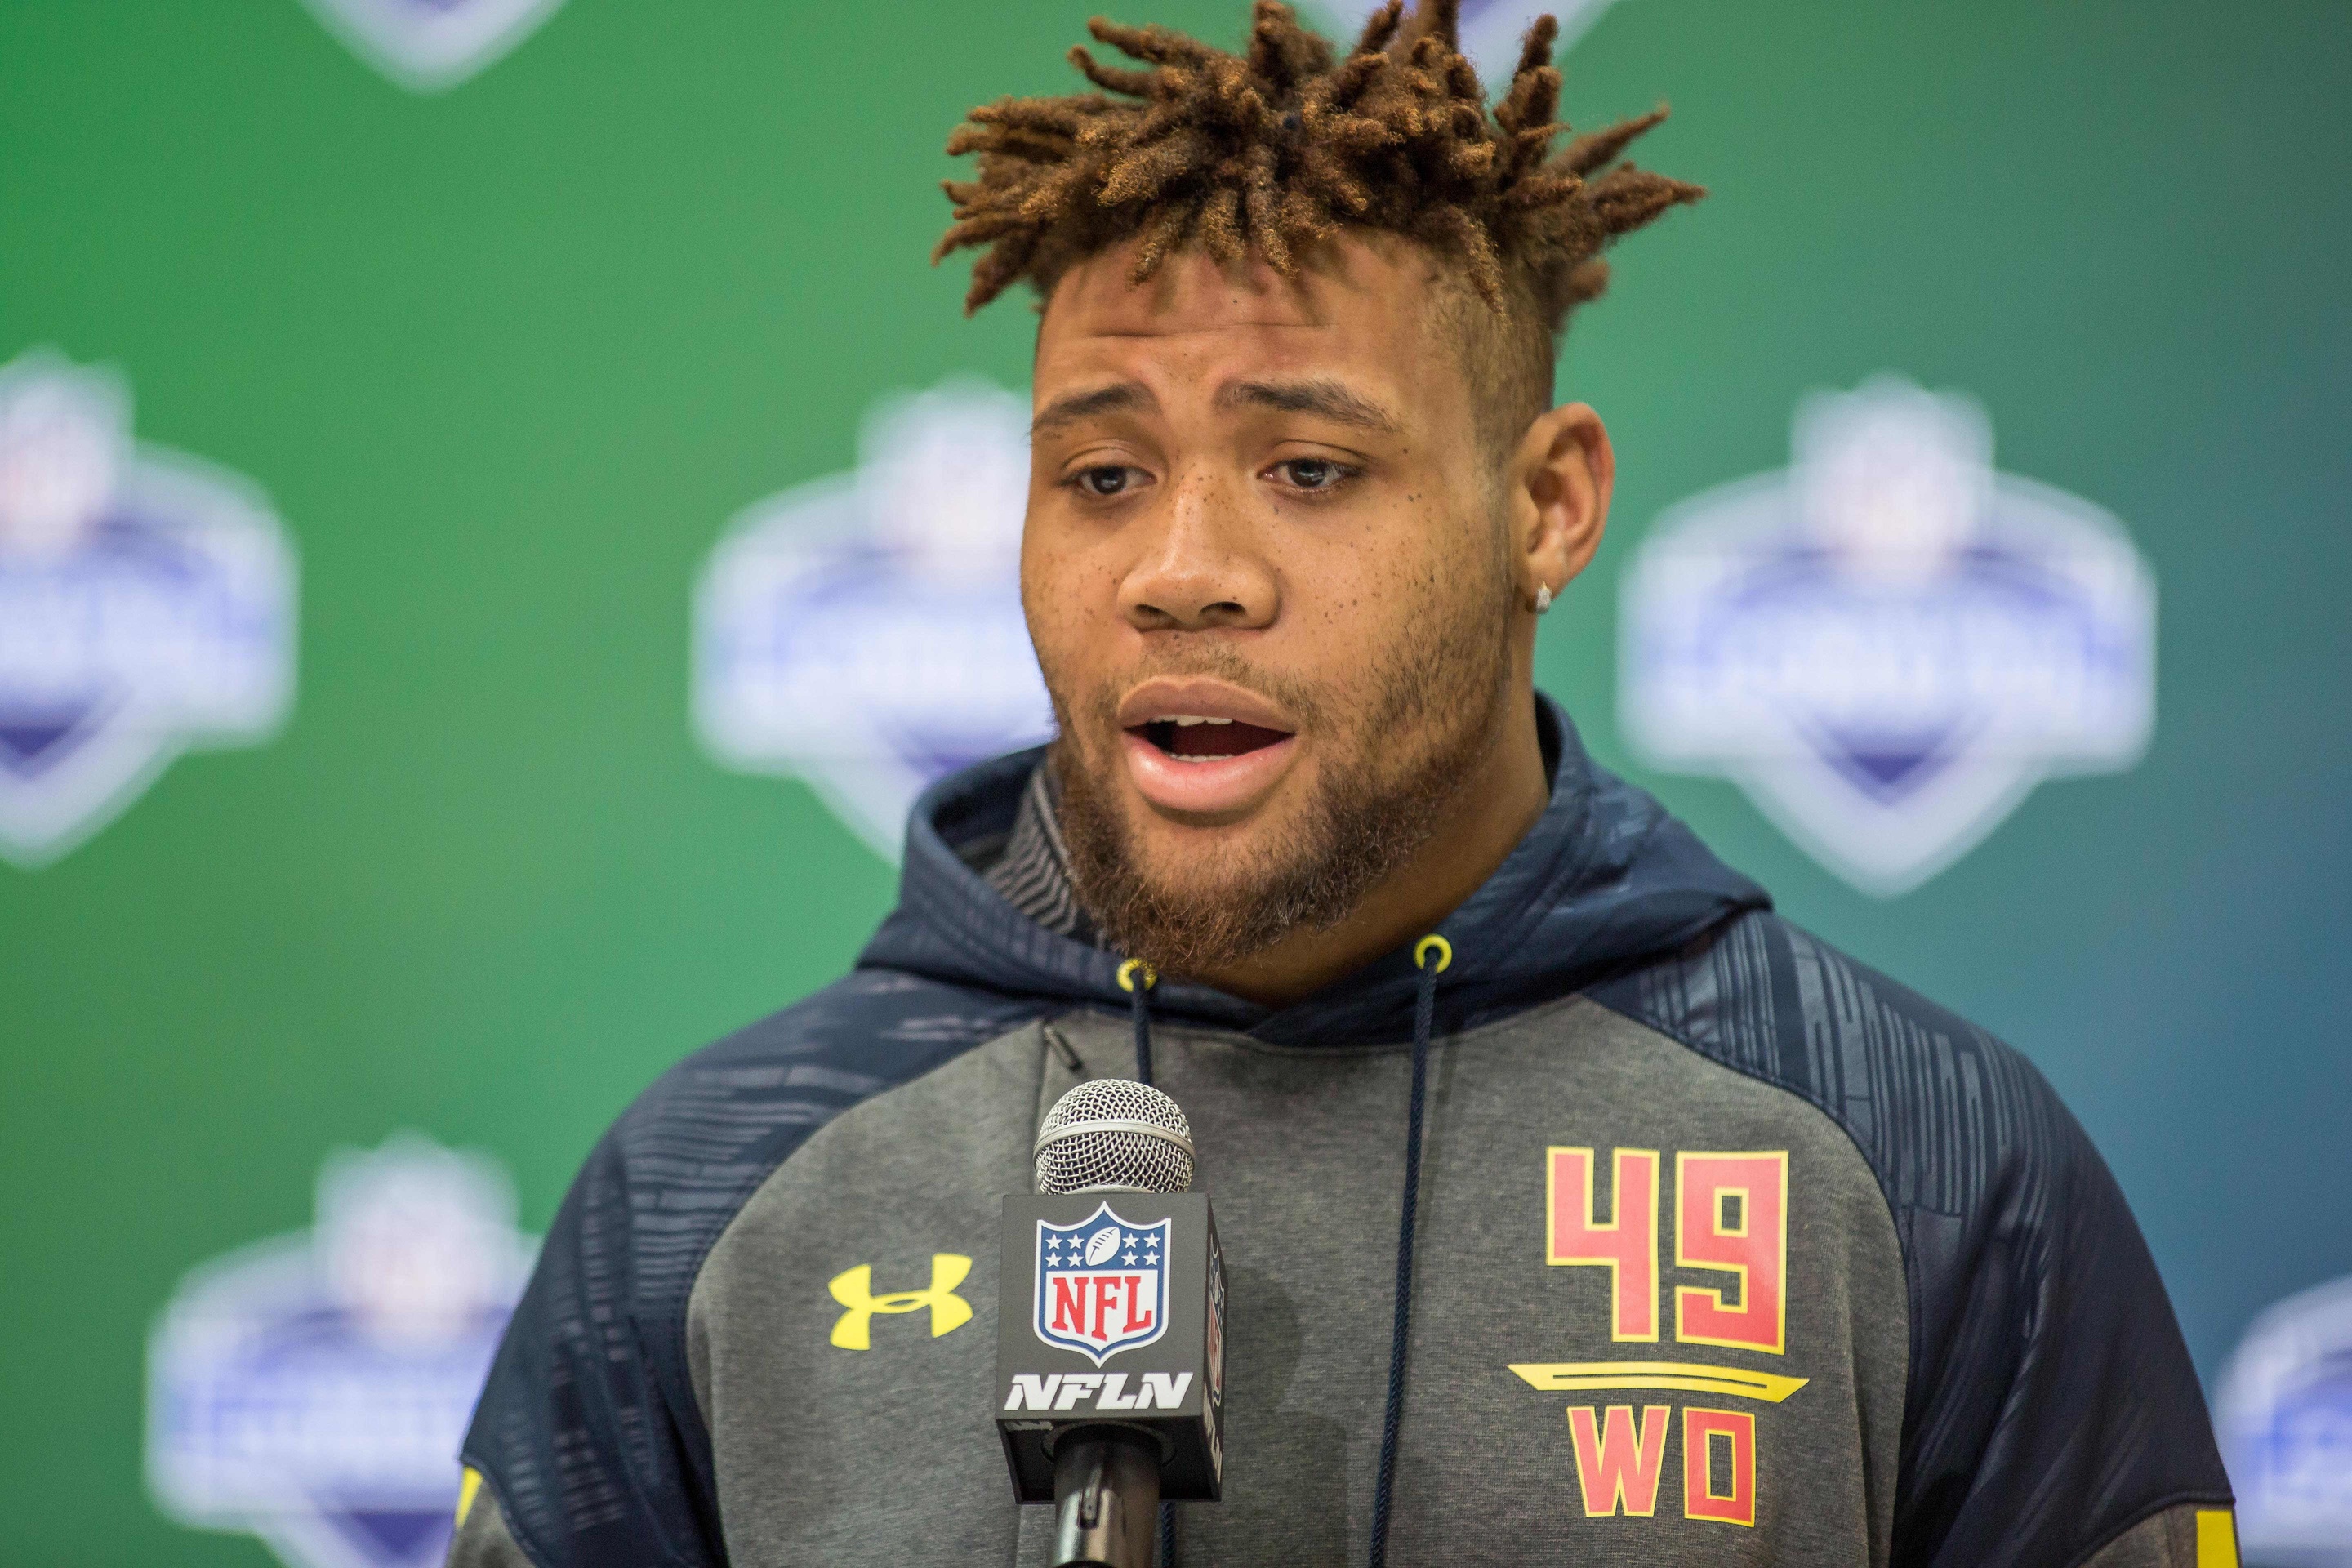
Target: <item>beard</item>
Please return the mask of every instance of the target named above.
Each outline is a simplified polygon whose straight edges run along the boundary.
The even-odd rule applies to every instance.
[[[1130,679],[1165,674],[1214,676],[1276,700],[1318,744],[1312,792],[1275,832],[1258,831],[1251,841],[1206,848],[1172,868],[1146,865],[1118,794],[1118,696],[1107,687],[1089,701],[1087,735],[1105,744],[1096,755],[1072,741],[1071,714],[1055,694],[1062,734],[1048,750],[1076,895],[1111,945],[1168,974],[1202,974],[1254,956],[1296,931],[1329,931],[1422,849],[1499,738],[1499,713],[1510,689],[1509,616],[1485,610],[1489,597],[1476,610],[1436,605],[1402,624],[1455,627],[1452,637],[1400,646],[1344,706],[1322,690],[1256,668],[1227,644],[1175,649],[1146,662]]]

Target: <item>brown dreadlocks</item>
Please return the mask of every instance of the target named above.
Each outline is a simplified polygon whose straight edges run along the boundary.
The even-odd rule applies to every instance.
[[[1598,253],[1615,237],[1705,194],[1701,188],[1622,164],[1593,176],[1666,113],[1664,108],[1549,149],[1569,126],[1555,118],[1561,78],[1549,60],[1558,24],[1546,15],[1528,32],[1511,80],[1490,115],[1477,73],[1457,48],[1459,0],[1422,0],[1410,18],[1395,0],[1378,10],[1344,61],[1279,0],[1256,0],[1246,54],[1235,57],[1165,28],[1090,21],[1091,35],[1150,68],[1102,65],[1082,46],[1068,58],[1102,92],[1052,98],[1007,99],[973,110],[947,143],[950,154],[978,153],[977,180],[944,183],[956,216],[932,258],[982,247],[965,303],[971,312],[1024,279],[1043,300],[1073,264],[1138,237],[1130,279],[1142,283],[1178,248],[1196,244],[1223,264],[1254,252],[1282,277],[1296,277],[1304,253],[1346,228],[1406,237],[1450,260],[1487,309],[1437,298],[1465,349],[1489,435],[1507,441],[1550,400],[1554,341],[1570,310],[1601,292],[1609,274]]]
[[[1256,0],[1246,55],[1234,56],[1161,27],[1090,21],[1091,35],[1152,68],[1104,66],[1079,46],[1069,58],[1102,92],[1055,98],[1007,99],[974,110],[949,140],[949,153],[979,154],[978,179],[944,184],[957,218],[933,256],[982,246],[966,303],[973,310],[1024,279],[1043,297],[1073,263],[1140,235],[1131,277],[1141,283],[1178,247],[1196,243],[1223,263],[1254,250],[1279,275],[1296,276],[1301,252],[1348,226],[1403,235],[1454,259],[1490,308],[1530,310],[1549,336],[1607,280],[1600,249],[1703,190],[1623,164],[1590,178],[1665,114],[1664,109],[1579,138],[1551,156],[1561,75],[1549,62],[1558,25],[1543,16],[1529,31],[1511,81],[1490,116],[1476,72],[1457,49],[1458,0],[1423,0],[1409,19],[1395,0],[1379,9],[1344,61],[1279,0]]]

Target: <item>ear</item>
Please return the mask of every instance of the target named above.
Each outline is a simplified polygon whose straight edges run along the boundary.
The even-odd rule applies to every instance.
[[[1530,425],[1513,458],[1509,477],[1511,545],[1522,604],[1532,609],[1539,585],[1556,596],[1590,563],[1601,540],[1613,485],[1613,451],[1601,419],[1589,405],[1580,403],[1549,409]]]

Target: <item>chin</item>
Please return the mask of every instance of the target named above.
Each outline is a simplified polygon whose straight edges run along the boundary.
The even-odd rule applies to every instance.
[[[1192,903],[1222,895],[1248,900],[1265,884],[1288,837],[1257,813],[1232,824],[1210,826],[1179,826],[1143,807],[1143,823],[1130,822],[1131,841],[1136,845],[1135,869],[1140,879],[1161,898]]]

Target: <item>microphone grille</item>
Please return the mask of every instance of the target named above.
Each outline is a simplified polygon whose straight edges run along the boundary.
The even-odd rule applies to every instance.
[[[1101,1079],[1079,1084],[1062,1096],[1041,1122],[1034,1151],[1035,1187],[1040,1194],[1055,1194],[1108,1187],[1169,1194],[1191,1190],[1194,1171],[1189,1121],[1173,1099],[1155,1088],[1123,1079]]]

